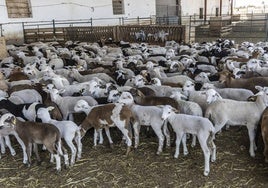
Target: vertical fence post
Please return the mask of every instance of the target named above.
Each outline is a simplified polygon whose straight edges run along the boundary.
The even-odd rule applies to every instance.
[[[92,17],[90,18],[91,28],[93,25],[93,18]]]
[[[55,20],[53,18],[52,22],[53,26],[53,37],[55,41],[56,39],[56,31],[55,24]]]
[[[189,43],[191,40],[191,28],[192,16],[190,16],[189,27]]]
[[[138,15],[137,20],[138,25],[140,25],[140,19]]]
[[[1,23],[0,26],[0,32],[1,32],[0,36],[3,37],[3,28]]]
[[[24,22],[22,22],[22,26],[23,32],[24,43],[27,43],[27,38],[25,36],[25,27]],[[2,35],[2,26],[1,28],[1,37]]]
[[[265,41],[268,42],[268,14],[265,14],[266,23],[265,21],[266,25],[266,30],[265,28],[266,31],[265,32],[266,34]]]
[[[253,21],[253,12],[252,10],[251,16],[250,29],[250,33],[252,33],[252,29]]]
[[[124,17],[122,17],[122,25],[124,25]]]

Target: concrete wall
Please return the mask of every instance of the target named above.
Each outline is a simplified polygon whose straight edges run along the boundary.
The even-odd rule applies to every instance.
[[[195,15],[193,14],[199,15],[199,10],[200,8],[204,8],[205,0],[181,0],[182,14],[182,16],[186,16]],[[207,0],[207,15],[214,15],[215,17],[216,12],[216,8],[220,8],[220,0]],[[222,14],[230,14],[230,8],[229,0],[222,0]]]
[[[156,4],[159,5],[163,5],[176,6],[176,0],[156,0]]]
[[[124,0],[125,14],[117,15],[113,15],[112,0],[49,0],[30,0],[32,12],[32,18],[8,18],[6,4],[6,0],[0,0],[0,24],[3,24],[2,28],[3,34],[7,40],[10,39],[19,40],[23,37],[22,26],[21,22],[41,21],[62,20],[67,20],[88,19],[93,18],[93,24],[94,25],[119,25],[119,17],[131,18],[142,17],[149,17],[156,14],[155,11],[155,0]],[[101,19],[99,18],[110,18],[108,19]],[[98,20],[94,20],[95,19],[100,19]]]

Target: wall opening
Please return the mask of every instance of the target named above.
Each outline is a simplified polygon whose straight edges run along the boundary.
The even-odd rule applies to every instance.
[[[31,7],[30,0],[6,0],[7,11],[8,13],[8,18],[28,18],[32,17],[32,12]]]
[[[204,8],[199,8],[199,19],[203,19],[204,17]]]
[[[112,3],[113,9],[113,13],[114,15],[125,14],[124,5],[124,0],[113,0]]]

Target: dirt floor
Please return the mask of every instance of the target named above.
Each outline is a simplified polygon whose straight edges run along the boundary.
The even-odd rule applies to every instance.
[[[158,145],[157,138],[153,136],[149,137],[141,133],[140,145],[137,151],[132,151],[128,157],[125,156],[126,149],[126,145],[120,145],[121,142],[120,133],[115,127],[111,132],[115,145],[114,149],[109,148],[107,142],[102,146],[93,149],[93,130],[89,131],[83,139],[83,152],[82,159],[73,166],[67,169],[63,168],[61,172],[57,174],[54,169],[55,165],[49,163],[49,156],[47,152],[41,152],[42,164],[38,166],[33,155],[33,163],[31,167],[27,167],[22,164],[22,153],[20,148],[16,141],[12,139],[17,155],[12,157],[9,152],[3,155],[0,164],[0,187],[140,187],[218,187],[268,187],[268,165],[263,162],[262,148],[263,148],[261,141],[255,158],[250,158],[248,150],[249,144],[247,130],[245,127],[232,127],[227,131],[223,131],[221,134],[216,136],[215,142],[217,146],[217,161],[211,164],[210,173],[208,177],[203,177],[204,158],[199,145],[194,148],[190,148],[190,141],[188,141],[188,145],[189,152],[188,156],[180,155],[178,159],[173,158],[175,147],[167,148],[163,152],[159,157],[155,154]],[[105,135],[105,141],[108,141]]]

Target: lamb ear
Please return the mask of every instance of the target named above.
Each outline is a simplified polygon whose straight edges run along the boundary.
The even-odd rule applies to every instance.
[[[221,99],[222,99],[221,95],[218,93],[216,93],[217,96]]]
[[[47,106],[48,111],[51,111],[55,109],[53,106],[49,106],[48,108]]]
[[[15,126],[16,125],[16,121],[17,121],[15,116],[12,116],[11,119],[12,125]]]
[[[61,93],[61,94],[65,92],[65,89],[61,89],[60,88],[59,93]]]
[[[177,109],[173,107],[172,106],[172,110],[176,113],[180,113],[181,112]]]
[[[255,86],[255,90],[256,89],[259,91],[263,91],[263,87],[259,86]]]

